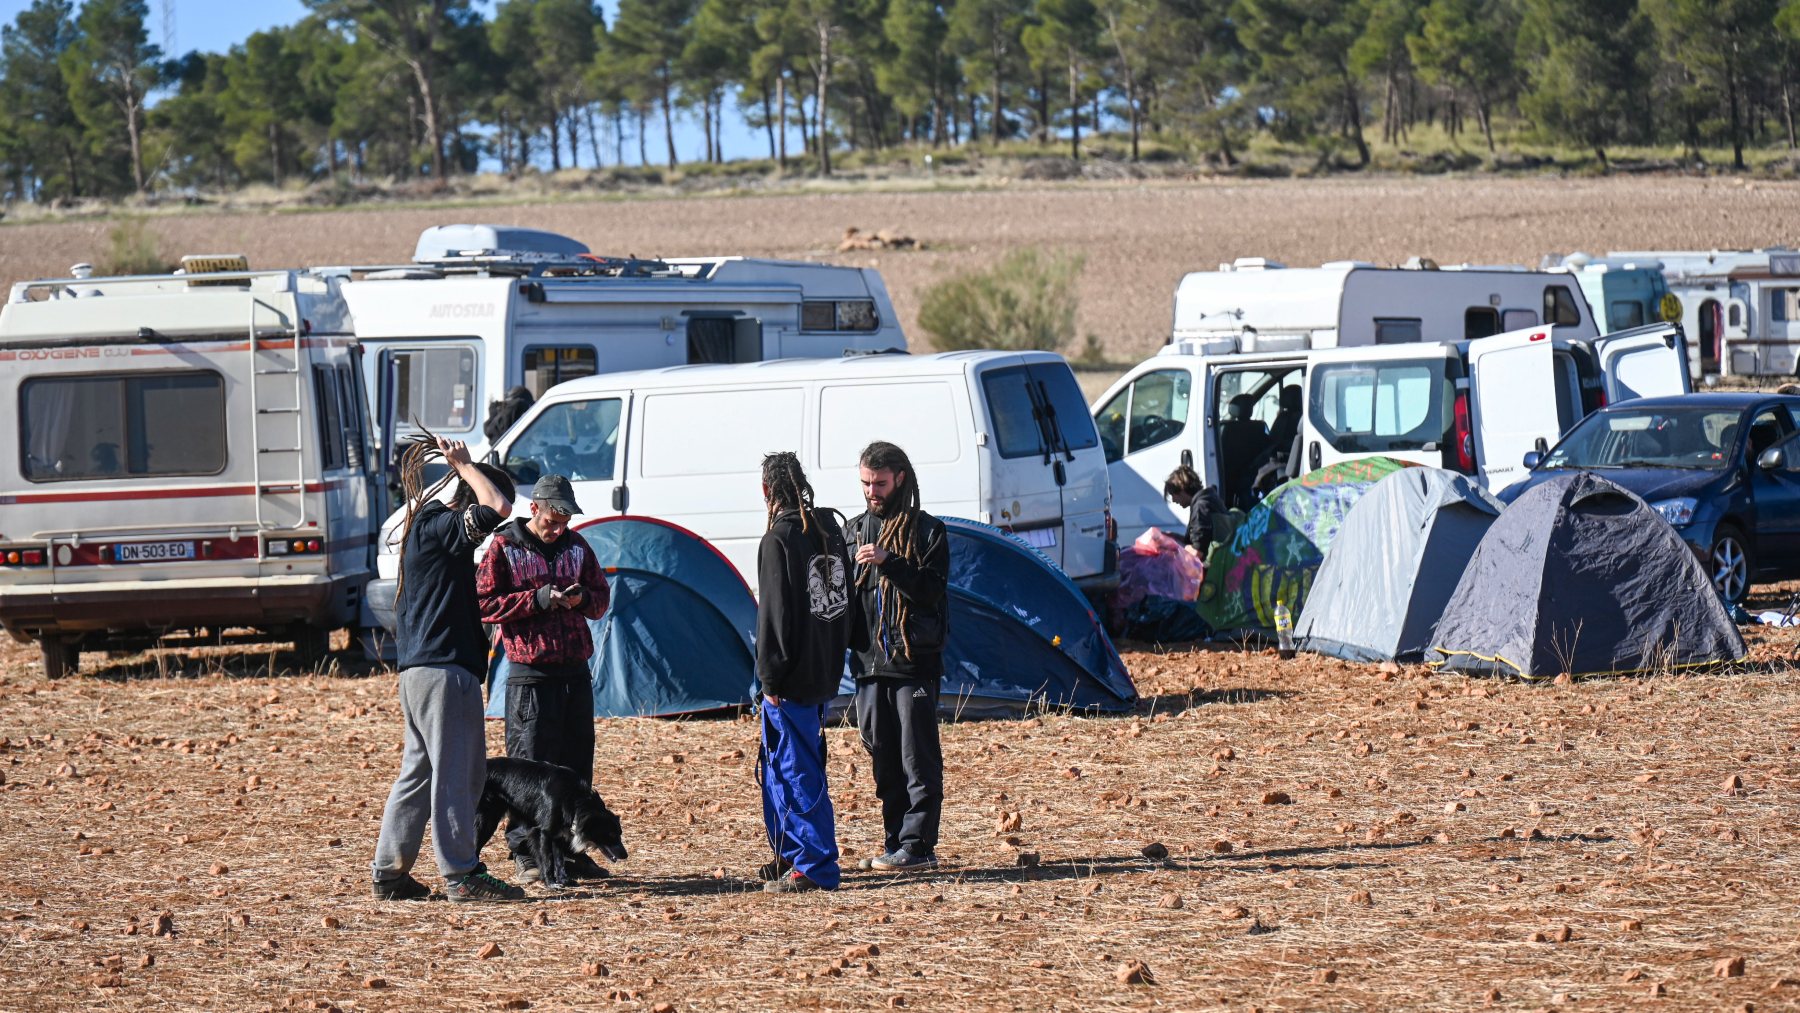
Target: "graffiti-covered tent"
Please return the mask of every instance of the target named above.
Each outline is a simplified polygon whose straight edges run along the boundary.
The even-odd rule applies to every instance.
[[[597,717],[670,716],[749,705],[754,687],[755,600],[738,571],[705,540],[681,527],[652,518],[624,516],[606,518],[580,529],[607,575],[612,601],[601,619],[589,622],[596,650],[590,661]],[[497,650],[487,716],[503,717],[509,664]]]
[[[1014,714],[1033,706],[1107,712],[1130,711],[1138,698],[1128,671],[1084,595],[1045,555],[1015,536],[973,521],[944,517],[950,546],[949,621],[939,702],[943,717],[981,717]],[[854,693],[854,685],[847,674],[842,693]]]
[[[1415,467],[1398,470],[1373,485],[1350,509],[1318,569],[1294,631],[1300,648],[1352,661],[1419,660],[1430,646],[1437,622],[1477,546],[1502,509],[1501,503],[1467,476],[1435,468]]]
[[[1245,514],[1226,538],[1212,546],[1195,609],[1204,620],[1219,633],[1273,629],[1273,606],[1281,600],[1298,616],[1318,567],[1350,509],[1368,488],[1406,464],[1386,457],[1368,457],[1340,462],[1284,482]]]
[[[1741,658],[1746,648],[1705,571],[1674,528],[1640,498],[1595,474],[1578,472],[1551,479],[1521,494],[1491,526],[1474,553],[1439,621],[1431,655],[1454,671],[1534,677],[1637,672],[1725,662]]]

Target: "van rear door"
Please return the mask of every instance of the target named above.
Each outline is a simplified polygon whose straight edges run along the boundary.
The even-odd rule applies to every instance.
[[[1437,467],[1459,468],[1456,399],[1458,364],[1454,346],[1435,343],[1320,350],[1307,353],[1307,393],[1302,426],[1305,448],[1303,463],[1290,466],[1290,472],[1301,473],[1348,459],[1381,456]]]
[[[999,360],[979,374],[979,391],[986,415],[987,503],[992,522],[1034,545],[1074,579],[1102,574],[1106,568],[1108,487],[1106,467],[1095,426],[1081,397],[1079,386],[1065,361],[1051,354]]]
[[[1679,324],[1660,323],[1614,333],[1590,340],[1601,373],[1608,403],[1613,404],[1633,398],[1687,394],[1691,391],[1685,339]]]
[[[1540,326],[1472,341],[1464,345],[1468,374],[1468,408],[1476,460],[1482,483],[1494,493],[1526,477],[1522,459],[1526,453],[1557,443],[1561,430],[1556,394],[1556,377],[1552,329]]]

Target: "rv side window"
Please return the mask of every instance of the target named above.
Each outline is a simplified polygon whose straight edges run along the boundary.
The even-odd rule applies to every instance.
[[[1082,400],[1079,387],[1065,364],[1036,363],[988,371],[982,376],[983,389],[995,441],[1003,459],[1093,448],[1099,444],[1099,436]]]
[[[1795,302],[1800,295],[1800,289],[1788,288],[1771,289],[1770,319],[1774,322],[1800,321],[1800,306]],[[1737,321],[1733,321],[1734,327]]]
[[[569,380],[594,375],[598,372],[596,350],[590,346],[547,347],[539,346],[524,349],[521,366],[523,382],[535,399],[557,384]]]
[[[1544,293],[1544,322],[1557,326],[1578,326],[1581,322],[1581,315],[1573,295],[1566,286],[1558,285],[1546,286]]]
[[[1336,450],[1351,453],[1373,453],[1424,450],[1445,440],[1455,387],[1441,362],[1400,362],[1392,363],[1323,364],[1313,372],[1309,412],[1316,426]]]
[[[1539,322],[1538,314],[1534,310],[1524,309],[1508,309],[1503,311],[1501,321],[1501,333],[1524,329],[1537,326]]]
[[[224,470],[227,456],[224,381],[215,371],[149,373],[129,376],[94,376],[27,379],[20,388],[20,434],[23,477],[34,482],[92,479],[217,474]]]
[[[383,363],[394,363],[395,421],[401,425],[410,426],[415,417],[428,428],[461,431],[472,427],[475,397],[476,358],[473,348],[462,346],[423,349],[394,349],[383,352]]]
[[[1474,340],[1501,333],[1499,312],[1492,307],[1469,307],[1465,313],[1464,340]]]
[[[873,300],[809,300],[802,303],[801,326],[802,331],[874,331],[879,329],[880,323]]]
[[[1375,318],[1375,343],[1380,344],[1415,343],[1422,340],[1422,320],[1418,318]]]
[[[325,366],[314,366],[313,373],[319,447],[320,468],[326,471],[339,470],[345,466],[344,438],[341,410],[342,406],[336,370]]]
[[[543,410],[505,451],[504,468],[521,487],[534,483],[545,474],[559,474],[573,481],[606,481],[615,478],[616,450],[622,403],[619,398],[556,403]]]
[[[1609,326],[1611,330],[1620,330],[1641,326],[1644,322],[1644,308],[1642,303],[1634,300],[1613,301],[1608,308]]]

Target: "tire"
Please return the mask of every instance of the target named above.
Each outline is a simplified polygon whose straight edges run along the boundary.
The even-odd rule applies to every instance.
[[[1714,587],[1728,604],[1740,604],[1750,592],[1755,568],[1750,546],[1741,530],[1731,524],[1722,524],[1716,529],[1709,552],[1708,573]]]
[[[66,642],[52,635],[45,635],[39,639],[41,656],[46,678],[56,680],[79,673],[79,649],[77,645]]]

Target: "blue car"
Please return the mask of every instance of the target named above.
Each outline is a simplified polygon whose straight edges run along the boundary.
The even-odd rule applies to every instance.
[[[1794,439],[1800,427],[1800,397],[1756,392],[1730,392],[1633,399],[1596,411],[1577,424],[1549,452],[1525,455],[1528,478],[1500,493],[1505,502],[1562,471],[1592,471],[1642,497],[1673,525],[1708,571],[1722,597],[1732,603],[1741,602],[1755,582],[1800,578],[1800,444]]]

